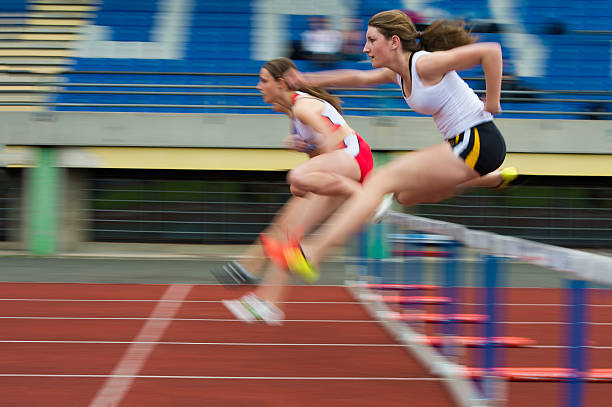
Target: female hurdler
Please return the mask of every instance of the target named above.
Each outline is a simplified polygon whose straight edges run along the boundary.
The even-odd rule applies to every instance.
[[[300,242],[295,238],[280,240],[268,239],[264,248],[270,259],[280,267],[307,277],[318,273],[318,266],[327,250],[342,243],[373,215],[378,204],[385,195],[392,194],[400,204],[409,205],[443,200],[466,188],[480,186],[493,188],[503,186],[517,177],[516,169],[497,170],[505,159],[506,150],[504,139],[493,121],[493,114],[501,112],[500,99],[502,68],[501,46],[496,43],[477,43],[460,23],[436,20],[423,32],[418,32],[409,17],[399,9],[377,13],[369,21],[363,50],[371,59],[373,70],[339,70],[308,74],[292,70],[285,76],[290,85],[335,86],[361,86],[388,83],[397,83],[407,104],[418,113],[431,115],[444,139],[442,143],[407,154],[372,172],[361,189],[354,193],[321,228],[316,240],[311,238]],[[482,65],[486,83],[486,96],[483,103],[455,71]]]
[[[261,92],[264,102],[272,104],[275,110],[284,112],[290,117],[295,134],[290,135],[286,144],[293,149],[308,153],[310,157],[306,162],[291,170],[287,177],[293,195],[260,239],[264,244],[267,236],[273,236],[280,239],[300,233],[307,233],[324,220],[349,197],[361,189],[361,183],[373,168],[373,158],[368,144],[352,129],[348,126],[341,113],[339,100],[322,89],[313,87],[301,87],[297,91],[287,85],[283,75],[290,69],[297,69],[292,61],[285,57],[266,62],[261,69],[257,89]],[[284,293],[288,276],[284,271],[274,270],[266,275],[260,287],[239,299],[223,301],[227,308],[238,318],[246,321],[263,320],[272,324],[282,322],[283,314],[278,305]],[[266,259],[260,245],[256,243],[249,248],[246,260],[230,262],[215,274],[222,282],[245,283],[257,283],[256,275]],[[312,274],[311,279],[317,278]]]

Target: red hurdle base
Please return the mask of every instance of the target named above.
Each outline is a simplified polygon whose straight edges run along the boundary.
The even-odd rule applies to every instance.
[[[386,296],[375,294],[369,295],[364,295],[362,299],[368,301],[378,301],[386,303],[390,303],[406,305],[407,304],[444,304],[449,303],[453,300],[449,297],[427,296],[398,296],[396,295]]]
[[[502,368],[497,368],[493,369],[494,374],[512,381],[561,381],[575,378],[574,370],[568,368],[516,367],[506,367]],[[583,379],[590,382],[612,382],[612,369],[590,369],[582,375]],[[473,378],[481,378],[484,374],[484,369],[467,367],[467,374]]]
[[[396,256],[413,257],[450,257],[451,252],[447,251],[427,250],[392,250],[392,255]]]
[[[455,341],[457,345],[469,347],[478,347],[486,345],[488,343],[487,338],[481,337],[459,336],[448,337],[430,336],[426,336],[422,340],[431,346],[440,346],[444,344],[452,344],[451,341]],[[520,347],[531,346],[535,344],[534,339],[519,337],[495,337],[490,339],[494,346],[512,347]]]
[[[433,285],[417,284],[388,284],[382,283],[378,284],[372,283],[361,285],[365,288],[380,290],[435,290],[441,287]]]
[[[408,322],[444,323],[452,322],[465,323],[482,323],[488,321],[488,316],[481,314],[443,314],[421,313],[405,313],[391,312],[384,317],[393,320]]]

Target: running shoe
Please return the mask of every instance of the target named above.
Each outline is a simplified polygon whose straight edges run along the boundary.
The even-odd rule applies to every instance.
[[[313,283],[317,281],[320,275],[319,270],[310,263],[307,260],[298,241],[288,242],[283,251],[284,258],[288,268],[291,272],[300,276],[306,283]]]
[[[282,325],[284,318],[284,313],[275,305],[262,299],[254,293],[250,293],[243,296],[240,301],[245,307],[257,320],[263,321],[270,325],[276,325],[274,326]]]
[[[238,319],[245,322],[250,323],[256,321],[256,318],[250,310],[246,308],[246,307],[241,300],[222,300],[223,305]]]
[[[503,189],[507,187],[511,182],[515,180],[518,176],[519,175],[518,170],[516,167],[509,167],[505,168],[501,171],[502,181],[496,188],[497,189]]]
[[[388,214],[394,198],[394,193],[389,193],[384,196],[383,199],[378,206],[372,219],[372,222],[376,224],[380,223]]]
[[[260,240],[265,254],[268,259],[277,266],[282,269],[288,270],[288,266],[284,256],[284,243],[274,238],[261,233],[260,236]]]
[[[236,260],[232,260],[218,269],[211,271],[214,277],[223,285],[255,285],[259,284],[259,279],[250,273]]]
[[[319,273],[317,269],[306,260],[298,240],[293,238],[286,242],[282,242],[266,235],[262,234],[261,241],[264,248],[264,252],[269,259],[280,268],[287,270],[301,277],[305,282],[314,283],[319,277]]]
[[[238,319],[245,322],[250,323],[257,321],[264,321],[269,325],[280,326],[284,320],[284,313],[278,307],[271,303],[263,300],[254,293],[248,293],[239,299],[233,300],[223,300],[222,302],[229,311]]]

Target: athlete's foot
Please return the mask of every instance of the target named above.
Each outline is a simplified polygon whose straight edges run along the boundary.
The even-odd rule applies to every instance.
[[[248,293],[239,299],[233,300],[223,300],[222,302],[231,313],[238,319],[245,322],[250,323],[257,321],[263,321],[270,325],[281,325],[284,319],[284,314],[278,307],[271,303],[263,300],[253,293]]]
[[[256,321],[256,318],[243,303],[240,299],[233,300],[222,300],[223,305],[238,319],[245,322],[250,323]]]
[[[259,280],[257,277],[250,273],[236,260],[232,260],[219,269],[215,269],[211,271],[214,277],[222,284],[231,286],[234,285],[255,285],[259,284]]]
[[[263,249],[265,256],[274,264],[281,269],[288,270],[288,267],[283,254],[285,243],[277,239],[261,233],[260,235],[260,239]]]
[[[518,170],[516,167],[508,167],[503,169],[502,168],[501,175],[500,173],[502,179],[501,183],[497,186],[496,185],[495,189],[503,189],[507,187],[511,182],[515,180],[518,176],[519,175]]]
[[[262,234],[261,239],[265,255],[275,264],[282,269],[289,271],[301,277],[305,282],[312,283],[316,281],[319,277],[319,273],[315,266],[308,262],[305,257],[298,240],[296,239],[290,239],[289,241],[283,242]]]
[[[320,274],[317,268],[307,260],[299,242],[296,240],[290,240],[286,245],[283,251],[283,253],[287,267],[291,272],[298,275],[307,283],[313,283],[317,281]]]
[[[394,193],[386,194],[383,199],[378,206],[372,219],[372,222],[376,224],[381,222],[388,214],[394,198]]]

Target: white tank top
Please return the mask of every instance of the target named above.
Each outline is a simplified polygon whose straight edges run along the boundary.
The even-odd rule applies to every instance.
[[[324,100],[315,97],[306,93],[297,91],[295,94],[293,101],[294,105],[298,95],[304,95],[318,100],[324,103],[324,107],[321,113],[321,115],[329,120],[331,125],[338,127],[345,125],[346,123],[343,117],[331,104]],[[311,127],[301,122],[297,117],[293,117],[293,125],[296,131],[296,138],[308,142],[316,141],[317,133]]]
[[[492,120],[493,116],[488,112],[484,110],[484,104],[472,90],[455,71],[448,71],[440,82],[432,86],[424,86],[417,72],[415,65],[418,58],[428,53],[427,51],[419,51],[413,54],[411,71],[412,81],[412,91],[410,97],[406,97],[403,90],[401,75],[396,74],[396,79],[402,90],[406,103],[416,112],[432,116],[439,131],[443,134],[445,139],[451,138],[464,131],[481,123]]]

